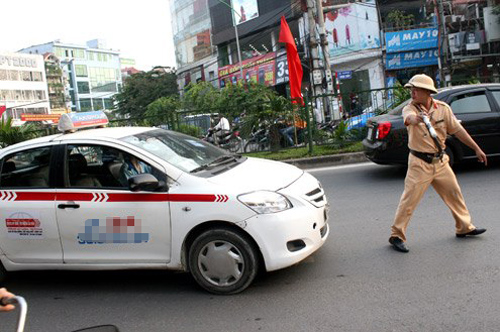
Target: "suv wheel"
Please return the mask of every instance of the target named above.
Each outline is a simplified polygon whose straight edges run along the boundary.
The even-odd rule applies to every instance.
[[[189,268],[192,275],[199,285],[208,291],[215,294],[235,294],[240,292],[247,288],[255,278],[258,269],[257,254],[250,241],[244,236],[232,230],[222,228],[209,230],[203,233],[196,238],[190,248],[189,253]]]

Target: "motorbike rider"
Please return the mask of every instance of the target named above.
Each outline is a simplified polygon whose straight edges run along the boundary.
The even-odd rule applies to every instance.
[[[214,137],[217,144],[221,144],[220,143],[223,139],[230,131],[230,124],[227,118],[225,118],[223,114],[217,114],[214,118],[215,121],[219,122],[212,128],[215,134]]]

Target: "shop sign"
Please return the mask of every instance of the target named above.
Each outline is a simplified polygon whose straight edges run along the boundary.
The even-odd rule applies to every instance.
[[[270,86],[275,85],[275,62],[276,52],[271,52],[264,55],[255,57],[242,61],[243,74],[245,82],[251,82],[263,84]],[[236,84],[240,79],[240,64],[230,65],[219,68],[218,73],[220,87],[223,87],[228,84]]]
[[[403,52],[415,50],[438,48],[438,28],[425,28],[423,29],[405,30],[403,31],[389,32],[385,34],[386,46],[386,52],[389,53]]]
[[[38,67],[37,60],[33,58],[24,57],[20,56],[14,56],[0,55],[0,66],[4,66],[5,65],[11,67],[23,67],[34,68]]]
[[[386,70],[392,70],[405,68],[420,67],[434,65],[438,65],[438,49],[431,49],[429,50],[417,51],[411,52],[397,53],[387,54],[386,61]]]
[[[339,79],[341,80],[352,79],[352,71],[341,71],[337,73]]]
[[[25,114],[21,114],[21,120],[24,121],[55,121],[57,122],[61,116],[61,114],[29,114],[23,113]]]
[[[276,85],[284,83],[287,83],[289,80],[288,66],[287,57],[286,53],[279,54],[276,60],[276,66],[275,70],[276,74],[275,83]]]

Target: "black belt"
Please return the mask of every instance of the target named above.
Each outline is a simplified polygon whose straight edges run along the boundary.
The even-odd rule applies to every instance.
[[[426,153],[413,150],[410,150],[410,153],[426,162],[430,164],[435,163],[436,163],[441,160],[444,154],[444,152],[438,153]]]

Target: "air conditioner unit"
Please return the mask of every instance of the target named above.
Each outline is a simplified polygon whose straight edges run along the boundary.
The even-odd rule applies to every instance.
[[[500,24],[498,21],[498,16],[492,13],[493,9],[492,7],[485,7],[484,9],[483,7],[484,19],[485,32],[486,42],[500,41]]]

